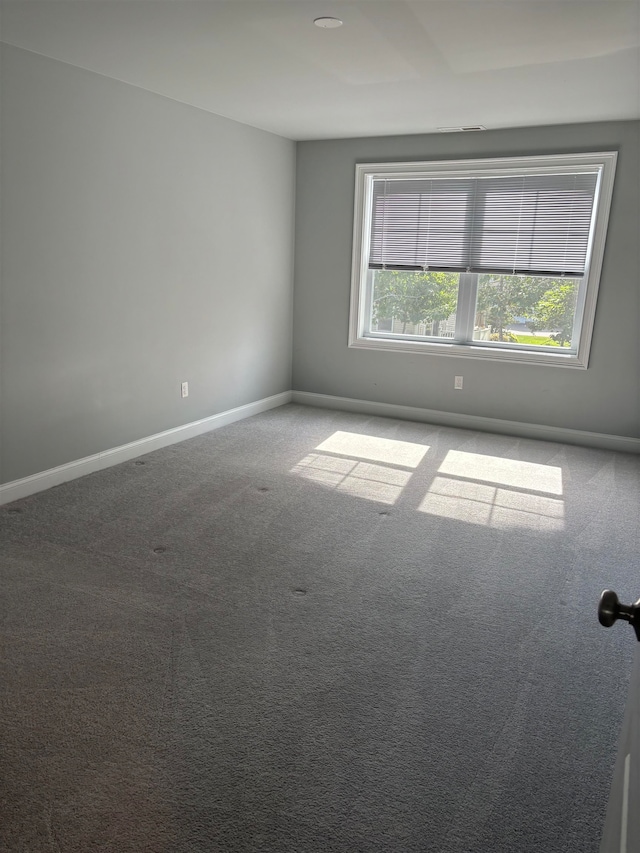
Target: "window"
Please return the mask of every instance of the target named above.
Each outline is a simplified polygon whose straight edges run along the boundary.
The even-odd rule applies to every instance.
[[[616,159],[615,152],[573,155],[416,163],[357,164],[351,311],[349,346],[356,347],[483,358],[587,368]]]

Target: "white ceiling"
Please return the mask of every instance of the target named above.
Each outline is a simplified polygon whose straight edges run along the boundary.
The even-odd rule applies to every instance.
[[[640,0],[441,0],[111,0],[2,0],[2,41],[110,77],[296,140],[431,132],[443,126],[482,125],[492,128],[640,118]],[[312,20],[325,15],[339,17],[345,24],[339,29],[318,29]]]

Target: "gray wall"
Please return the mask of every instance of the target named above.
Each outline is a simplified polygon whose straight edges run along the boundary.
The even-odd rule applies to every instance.
[[[2,163],[1,400],[2,404],[0,482],[6,482],[290,389],[295,144],[290,141],[83,70],[4,45],[2,64]],[[180,399],[181,381],[189,381],[190,397]]]
[[[339,140],[298,143],[297,168],[295,293],[294,302],[293,386],[295,390],[623,436],[640,437],[640,397],[638,377],[640,362],[640,122],[614,123],[492,131],[477,133]],[[507,364],[462,358],[356,350],[347,348],[353,221],[354,166],[358,162],[370,162],[578,152],[597,150],[618,150],[619,159],[589,367],[586,371],[547,366]],[[453,391],[454,374],[464,375],[464,391]]]

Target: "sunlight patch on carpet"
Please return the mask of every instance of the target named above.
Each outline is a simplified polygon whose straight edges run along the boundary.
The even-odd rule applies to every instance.
[[[390,505],[395,503],[411,477],[411,473],[397,468],[344,458],[339,458],[312,452],[291,469],[292,473],[322,485],[353,496]]]
[[[519,528],[540,531],[556,531],[564,529],[564,502],[562,498],[562,470],[554,466],[451,450],[447,454],[418,509],[422,512],[464,522],[502,529]]]
[[[439,469],[439,473],[477,481],[554,495],[563,495],[562,471],[560,467],[468,452],[449,450]]]
[[[327,439],[316,447],[318,451],[346,456],[410,468],[416,468],[420,463],[429,449],[429,446],[410,442],[389,439],[363,434],[340,431],[336,431]]]

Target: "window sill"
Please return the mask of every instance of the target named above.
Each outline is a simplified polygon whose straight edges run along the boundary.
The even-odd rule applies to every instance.
[[[359,337],[349,341],[349,348],[416,354],[462,358],[471,358],[496,362],[522,364],[529,364],[580,369],[587,369],[586,358],[574,353],[537,352],[485,345],[391,339],[368,337]]]

